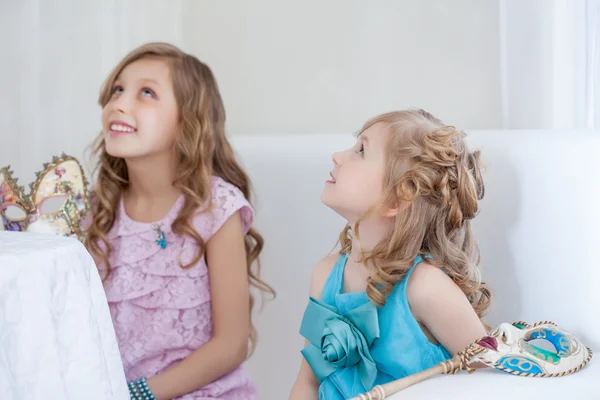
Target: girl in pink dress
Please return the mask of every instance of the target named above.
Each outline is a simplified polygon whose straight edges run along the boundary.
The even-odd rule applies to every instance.
[[[272,293],[272,289],[260,280],[254,266],[263,244],[262,238],[252,227],[254,213],[249,201],[250,179],[239,165],[225,134],[225,111],[216,81],[210,69],[196,58],[169,44],[151,43],[134,50],[117,65],[104,84],[99,101],[102,108],[102,131],[97,139],[95,149],[98,156],[97,181],[86,245],[96,260],[103,279],[132,399],[214,399],[245,400],[258,398],[256,389],[241,366],[248,356],[256,338],[251,319],[252,300],[251,286]]]

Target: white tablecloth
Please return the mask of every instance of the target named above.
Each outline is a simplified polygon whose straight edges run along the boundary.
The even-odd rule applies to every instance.
[[[0,399],[5,400],[125,400],[129,397],[119,351],[102,284],[92,258],[79,241],[56,236],[0,231]]]

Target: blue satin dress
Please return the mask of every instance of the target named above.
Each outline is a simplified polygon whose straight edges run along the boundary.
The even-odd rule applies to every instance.
[[[329,276],[323,288],[321,301],[310,297],[299,332],[311,343],[301,351],[320,383],[319,392],[319,400],[340,400],[352,398],[370,390],[375,386],[413,374],[432,367],[450,358],[449,352],[442,345],[435,345],[430,342],[411,312],[407,297],[407,283],[416,265],[423,261],[422,256],[418,257],[404,279],[396,284],[383,307],[378,307],[368,299],[367,292],[343,293],[343,277],[348,255],[341,255]]]

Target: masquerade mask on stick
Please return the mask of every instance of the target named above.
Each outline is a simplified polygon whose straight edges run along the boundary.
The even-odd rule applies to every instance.
[[[88,208],[88,201],[87,182],[82,167],[75,158],[63,154],[61,157],[53,157],[52,162],[43,165],[44,169],[36,174],[36,181],[30,185],[30,195],[25,194],[23,187],[19,186],[8,166],[0,169],[0,212],[5,230],[16,231],[42,232],[77,238],[83,240],[80,223]]]
[[[550,321],[542,321],[531,326],[523,322],[517,322],[513,324],[503,323],[496,328],[492,334],[472,344],[449,360],[429,369],[384,385],[378,385],[369,392],[358,396],[351,400],[382,400],[401,390],[439,374],[454,374],[463,368],[470,372],[476,371],[469,365],[474,362],[480,362],[490,367],[516,375],[528,377],[558,377],[574,373],[578,371],[591,361],[592,351],[579,340]],[[540,347],[543,340],[546,346]]]

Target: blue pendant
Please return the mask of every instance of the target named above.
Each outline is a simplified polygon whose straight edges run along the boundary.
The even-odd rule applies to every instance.
[[[160,247],[161,249],[165,249],[167,245],[167,244],[164,233],[157,225],[153,225],[153,229],[155,230],[157,235],[157,239],[155,241]]]
[[[160,239],[156,240],[156,242],[162,249],[166,248],[166,242],[165,237],[163,232],[160,232]]]

